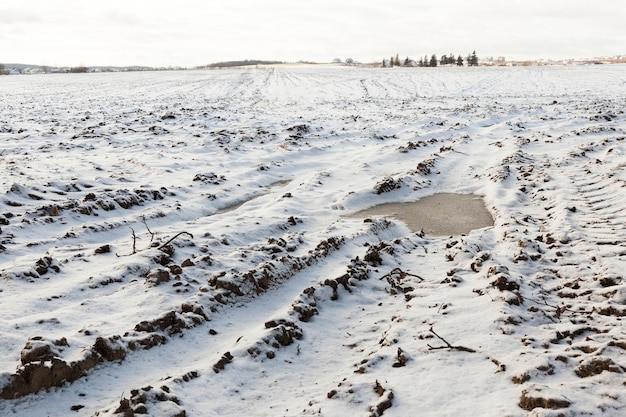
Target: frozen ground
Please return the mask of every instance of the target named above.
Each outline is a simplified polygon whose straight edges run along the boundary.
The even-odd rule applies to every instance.
[[[622,416],[626,414],[625,351],[626,284],[623,275],[626,253],[626,66],[581,67],[390,69],[362,69],[335,67],[269,68],[227,71],[0,77],[0,128],[0,270],[0,416],[111,416],[115,415],[192,416]],[[496,224],[464,235],[441,237],[415,233],[393,218],[354,219],[347,215],[382,202],[405,202],[440,193],[482,194]]]

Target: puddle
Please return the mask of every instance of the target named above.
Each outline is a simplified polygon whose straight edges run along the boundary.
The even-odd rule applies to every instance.
[[[487,210],[481,197],[477,195],[467,194],[442,193],[426,197],[415,202],[399,203],[386,203],[369,208],[350,215],[351,218],[365,218],[373,216],[387,216],[395,218],[406,223],[413,232],[423,231],[428,235],[442,236],[466,234],[475,229],[491,226],[494,224],[492,216]]]

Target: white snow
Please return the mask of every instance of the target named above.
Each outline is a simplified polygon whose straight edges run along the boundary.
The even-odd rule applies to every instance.
[[[621,65],[573,67],[392,69],[298,66],[237,70],[0,77],[0,188],[0,388],[0,416],[104,416],[145,413],[155,416],[369,416],[622,416],[626,412],[625,349],[626,284],[623,275],[626,252],[626,143],[626,67]],[[354,218],[349,215],[381,203],[414,201],[438,193],[482,194],[495,225],[452,237],[415,233],[395,218]],[[85,364],[68,382],[58,376],[61,368]],[[382,180],[394,185],[379,193]]]

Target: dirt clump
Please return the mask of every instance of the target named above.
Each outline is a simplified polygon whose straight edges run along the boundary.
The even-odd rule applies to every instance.
[[[534,387],[529,390],[522,391],[519,406],[525,410],[530,411],[536,408],[553,409],[560,409],[569,407],[572,403],[559,395],[547,395],[542,388]]]
[[[157,286],[170,280],[170,273],[167,269],[157,268],[149,272],[146,278],[146,284],[152,286]]]
[[[93,348],[95,352],[96,352],[106,360],[108,361],[123,360],[126,355],[126,350],[120,342],[121,337],[117,336],[113,336],[106,339],[102,337],[98,337],[95,342]]]
[[[401,187],[402,183],[401,180],[396,180],[391,177],[385,177],[374,186],[374,190],[376,194],[380,194],[392,191]]]
[[[111,247],[109,244],[105,244],[95,249],[95,254],[101,254],[110,253],[111,251]]]
[[[1,389],[0,394],[0,398],[7,399],[14,399],[46,389],[56,386],[60,386],[67,382],[72,382],[78,379],[84,375],[86,371],[96,366],[103,359],[98,355],[90,351],[83,359],[75,362],[69,363],[57,357],[53,357],[49,360],[39,360],[27,363],[16,371],[10,378],[10,382]],[[46,348],[39,351],[46,356]]]
[[[588,361],[583,362],[575,371],[576,375],[580,377],[580,378],[584,378],[592,376],[597,375],[605,371],[619,373],[624,373],[624,368],[614,362],[609,358],[595,357]]]
[[[222,356],[218,361],[217,363],[213,365],[213,369],[215,373],[219,373],[219,371],[224,369],[227,364],[231,363],[233,359],[233,355],[229,352],[225,352]]]
[[[66,339],[64,338],[54,341],[45,340],[41,337],[36,336],[29,339],[20,354],[20,358],[22,365],[25,365],[32,362],[52,360],[54,357],[58,357],[60,354],[60,348],[69,346]]]

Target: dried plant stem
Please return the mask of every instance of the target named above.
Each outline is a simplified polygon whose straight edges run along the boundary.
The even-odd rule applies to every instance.
[[[142,222],[146,228],[148,232],[151,236],[150,242],[152,242],[154,238],[155,234],[151,231],[147,224],[145,217],[145,215],[142,215]]]
[[[193,235],[191,233],[183,231],[177,234],[161,245],[160,244],[159,249],[161,249],[169,244],[177,238],[182,235],[187,235],[191,238],[193,239]]]
[[[428,346],[430,350],[447,349],[464,351],[465,352],[475,353],[477,352],[473,349],[463,346],[456,345],[452,345],[446,340],[435,332],[431,326],[429,330],[429,331],[445,344],[445,346],[438,346],[434,347],[430,345],[426,345]]]

